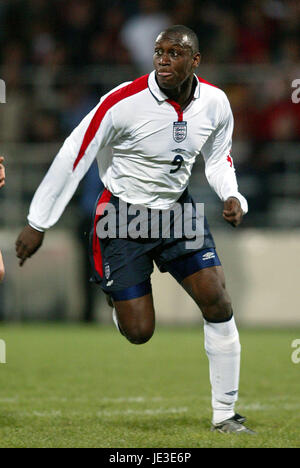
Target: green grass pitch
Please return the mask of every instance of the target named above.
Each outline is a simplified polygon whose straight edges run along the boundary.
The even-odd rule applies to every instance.
[[[208,364],[203,345],[203,331],[200,324],[192,328],[166,328],[158,325],[154,337],[145,345],[131,345],[112,326],[61,324],[49,324],[39,325],[17,325],[5,324],[0,326],[0,338],[6,342],[7,364],[0,364],[0,447],[42,447],[159,448],[244,447],[300,447],[300,364],[294,364],[291,359],[292,341],[300,337],[300,329],[284,330],[241,329],[242,357],[240,396],[236,409],[248,418],[248,426],[257,431],[257,436],[235,435],[223,435],[210,432],[210,388],[208,376]]]

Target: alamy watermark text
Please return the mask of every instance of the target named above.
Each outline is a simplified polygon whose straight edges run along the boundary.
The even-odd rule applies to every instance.
[[[293,348],[295,348],[296,349],[292,352],[291,359],[294,364],[296,364],[300,363],[300,339],[296,339],[292,341],[291,346]]]
[[[165,239],[174,238],[179,239],[183,238],[186,239],[186,249],[199,249],[203,246],[204,240],[204,203],[198,203],[194,204],[190,203],[174,203],[170,209],[164,210],[151,209],[141,205],[129,205],[119,199],[117,206],[111,203],[100,203],[97,208],[96,215],[99,218],[96,229],[97,235],[100,239],[110,238],[151,239]]]

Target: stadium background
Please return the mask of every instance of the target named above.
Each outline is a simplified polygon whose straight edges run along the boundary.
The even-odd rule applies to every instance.
[[[300,3],[295,0],[228,1],[82,0],[1,0],[0,5],[0,78],[6,81],[8,103],[0,105],[0,130],[1,154],[6,155],[7,185],[0,193],[0,244],[5,259],[7,276],[0,288],[0,318],[5,321],[44,320],[95,320],[99,322],[111,321],[110,312],[100,291],[89,285],[82,232],[88,229],[90,211],[96,195],[93,186],[95,167],[81,183],[78,191],[57,225],[47,233],[43,248],[20,270],[14,252],[14,243],[18,233],[25,223],[30,201],[37,186],[64,139],[104,93],[120,83],[151,71],[153,39],[168,24],[186,24],[198,34],[202,59],[199,75],[225,90],[231,103],[235,119],[233,154],[241,191],[249,200],[249,213],[238,231],[225,224],[221,215],[222,205],[205,181],[201,157],[194,168],[190,188],[196,200],[205,202],[205,208],[224,268],[237,319],[245,325],[295,325],[300,323],[298,286],[300,249],[300,165],[299,150],[300,128],[300,105],[292,102],[292,81],[300,77]],[[170,277],[155,274],[153,280],[157,318],[162,323],[190,324],[200,320],[196,307]]]

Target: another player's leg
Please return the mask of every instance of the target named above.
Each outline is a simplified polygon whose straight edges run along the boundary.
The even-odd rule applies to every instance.
[[[240,345],[238,332],[233,315],[230,298],[226,289],[223,270],[215,252],[210,263],[215,266],[206,267],[207,260],[203,261],[204,250],[192,256],[180,259],[170,263],[169,271],[171,272],[197,304],[202,312],[204,319],[204,326],[205,348],[209,361],[210,379],[212,390],[213,428],[222,432],[251,432],[242,424],[245,418],[235,414],[234,407],[238,397],[240,362]],[[188,274],[189,268],[192,273]]]

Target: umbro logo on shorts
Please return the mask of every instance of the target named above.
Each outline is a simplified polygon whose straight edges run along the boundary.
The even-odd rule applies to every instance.
[[[202,257],[202,260],[205,260],[203,261],[208,260],[214,258],[215,258],[215,253],[211,252],[209,252],[205,253]]]
[[[107,287],[112,286],[112,285],[114,281],[112,280],[111,280],[107,282],[106,285]]]

